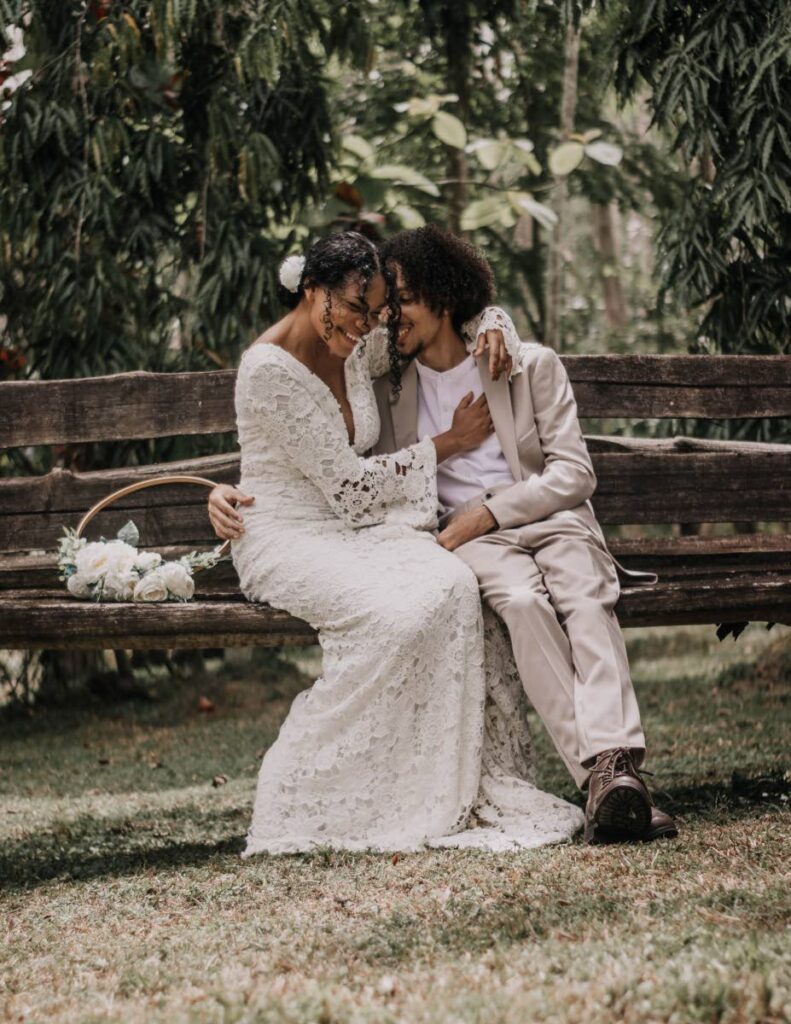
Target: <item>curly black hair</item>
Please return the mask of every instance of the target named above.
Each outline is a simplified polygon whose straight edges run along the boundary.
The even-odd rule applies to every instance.
[[[418,229],[402,231],[382,244],[381,253],[386,268],[394,279],[396,264],[401,270],[402,276],[409,291],[436,313],[449,312],[454,329],[459,332],[463,324],[491,304],[496,292],[491,266],[481,252],[465,240],[435,225],[428,225]],[[396,295],[394,302],[398,316],[388,318],[388,328],[391,384],[396,394],[400,389],[401,373],[406,361],[396,348],[400,312]]]
[[[395,314],[393,304],[395,292],[392,273],[386,269],[378,248],[370,239],[355,231],[342,231],[327,236],[316,242],[305,254],[305,263],[298,288],[295,292],[289,291],[278,281],[278,299],[290,309],[296,308],[303,296],[306,287],[322,287],[330,293],[341,288],[352,278],[360,283],[360,301],[365,313],[367,309],[364,294],[372,278],[378,273],[382,273],[386,280],[388,309],[391,315]],[[325,313],[329,319],[329,308]]]

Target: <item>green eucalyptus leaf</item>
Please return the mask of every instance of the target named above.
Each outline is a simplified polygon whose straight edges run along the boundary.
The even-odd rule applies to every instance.
[[[585,148],[580,142],[563,142],[549,154],[549,168],[554,176],[566,176],[578,167],[585,155]]]
[[[401,184],[416,188],[434,197],[439,197],[440,193],[436,185],[425,176],[413,168],[404,165],[392,164],[387,164],[374,168],[370,173],[370,177],[379,180],[391,181],[395,184]]]
[[[433,117],[432,129],[436,137],[450,147],[464,150],[467,140],[467,134],[464,125],[458,118],[444,110],[438,110]]]
[[[139,532],[133,521],[129,520],[125,525],[118,530],[117,535],[117,539],[137,548],[139,541]]]
[[[621,161],[623,156],[623,152],[620,146],[610,143],[597,141],[589,144],[584,147],[585,154],[594,160],[602,164],[610,166],[617,166]]]
[[[535,200],[530,193],[509,192],[508,196],[514,209],[520,213],[526,213],[548,230],[552,230],[558,224],[558,216],[551,208]]]
[[[479,228],[496,224],[511,226],[514,220],[509,204],[499,195],[492,195],[482,199],[474,201],[467,206],[461,214],[460,223],[462,230],[469,231]]]
[[[371,159],[374,155],[374,150],[370,143],[361,136],[354,134],[348,134],[343,137],[341,141],[342,147],[363,160]]]
[[[490,171],[495,170],[505,158],[508,148],[508,144],[492,139],[478,139],[465,148],[468,153],[474,155],[484,169]]]
[[[404,204],[399,204],[393,207],[392,213],[397,218],[404,229],[413,230],[425,226],[425,220],[420,212]]]

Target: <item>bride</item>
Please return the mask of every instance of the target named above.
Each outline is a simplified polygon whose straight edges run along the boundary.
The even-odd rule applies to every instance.
[[[387,371],[387,332],[372,330],[381,314],[391,314],[390,292],[376,246],[357,232],[343,232],[321,240],[303,258],[291,257],[281,268],[282,296],[291,310],[245,351],[238,371],[235,399],[241,462],[240,490],[220,486],[209,506],[217,533],[233,539],[233,558],[244,594],[304,618],[318,630],[323,656],[322,677],[295,698],[278,737],[263,759],[245,857],[261,852],[288,853],[324,847],[352,850],[406,851],[430,845],[495,849],[536,846],[569,838],[583,822],[581,810],[535,788],[525,700],[505,633],[491,611],[483,617],[476,578],[460,559],[436,544],[436,465],[447,457],[478,446],[493,429],[484,400],[463,399],[455,413],[451,430],[388,456],[364,457],[378,438],[379,420],[371,379]],[[486,311],[464,328],[474,342],[490,322]],[[491,345],[501,366],[505,360],[501,334]]]

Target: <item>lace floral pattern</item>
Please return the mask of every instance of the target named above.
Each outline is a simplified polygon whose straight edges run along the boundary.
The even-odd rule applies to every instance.
[[[312,505],[325,499],[329,513],[354,528],[382,523],[390,510],[408,510],[408,519],[417,529],[435,526],[437,505],[436,482],[436,449],[429,439],[393,455],[364,458],[357,454],[358,447],[372,445],[371,429],[380,427],[363,415],[369,411],[359,397],[360,382],[353,379],[348,395],[355,421],[355,448],[350,447],[340,407],[328,387],[311,371],[282,348],[261,343],[247,350],[240,366],[236,396],[237,419],[242,457],[242,475],[246,477],[245,455],[252,451],[272,464],[280,463],[277,476],[299,474],[301,486],[312,484],[316,491]],[[369,380],[365,380],[366,395],[371,389]]]
[[[232,547],[244,595],[304,618],[319,630],[324,672],[311,688],[297,695],[277,739],[263,758],[245,856],[261,852],[292,853],[322,846],[346,849],[412,850],[431,845],[465,845],[496,849],[567,839],[579,824],[579,812],[541,793],[530,783],[531,753],[525,718],[525,699],[501,623],[488,611],[485,632],[476,578],[462,560],[438,546],[432,532],[436,514],[435,449],[429,440],[389,456],[361,458],[378,426],[368,364],[354,355],[347,360],[346,381],[356,429],[352,448],[338,402],[323,382],[282,349],[264,343],[247,350],[237,377],[236,408],[242,459],[241,488],[256,497],[255,504],[244,509],[245,533]]]

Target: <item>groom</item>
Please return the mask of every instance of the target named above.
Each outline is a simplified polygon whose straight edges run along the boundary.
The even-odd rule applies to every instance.
[[[646,748],[622,634],[613,610],[620,593],[617,571],[590,503],[596,480],[577,417],[576,403],[563,365],[552,350],[535,343],[524,343],[512,378],[492,378],[485,357],[468,355],[460,326],[490,304],[495,287],[487,260],[466,242],[433,226],[397,234],[384,245],[383,256],[396,278],[400,309],[397,333],[391,332],[395,372],[375,382],[382,427],[375,453],[392,452],[448,429],[456,406],[464,396],[486,394],[495,431],[479,448],[444,461],[437,469],[438,495],[445,508],[437,541],[463,559],[477,575],[482,596],[507,624],[523,686],[577,784],[588,790],[585,838],[590,843],[677,835],[673,820],[654,806],[639,770]]]

